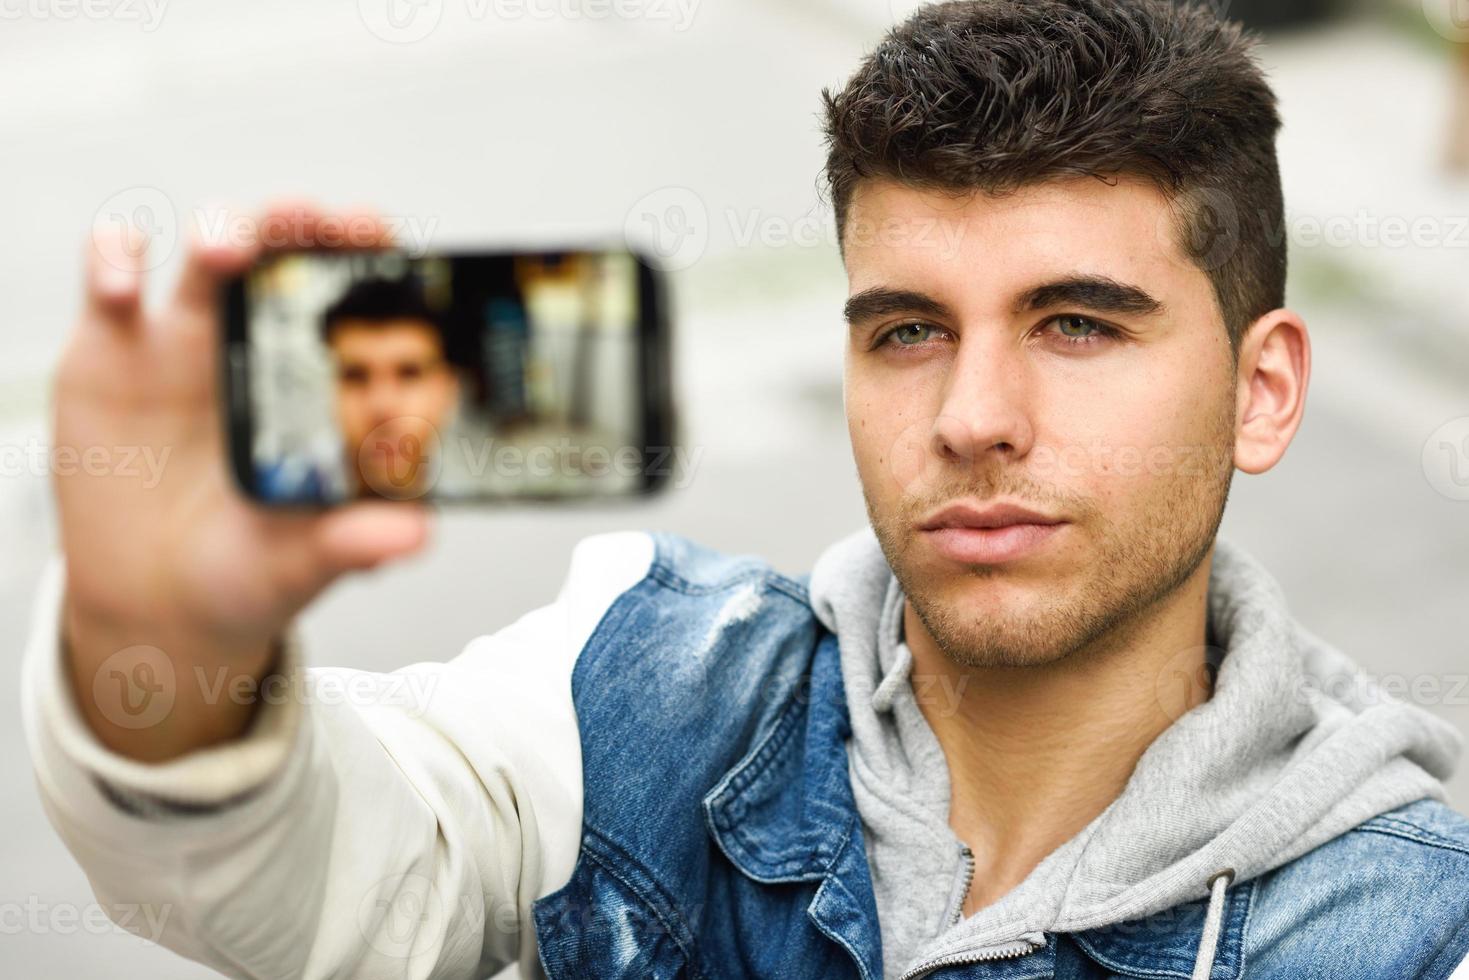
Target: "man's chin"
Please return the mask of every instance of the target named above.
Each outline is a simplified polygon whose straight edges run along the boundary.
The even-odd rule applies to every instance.
[[[925,569],[921,589],[931,602],[938,602],[952,609],[980,615],[1001,615],[1011,617],[1057,595],[1060,584],[1053,576],[1043,580],[1031,575],[1022,575],[1012,571],[985,568],[971,570],[948,563],[947,567]]]

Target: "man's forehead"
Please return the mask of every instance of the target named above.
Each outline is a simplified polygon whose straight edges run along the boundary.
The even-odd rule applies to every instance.
[[[900,213],[962,219],[986,215],[1002,217],[1040,208],[1066,207],[1092,210],[1095,214],[1140,207],[1149,211],[1169,208],[1169,198],[1154,180],[1131,174],[1118,174],[1110,176],[1066,175],[1022,184],[1005,190],[993,191],[980,188],[954,189],[912,184],[886,178],[872,178],[859,181],[853,188],[848,216],[864,210],[872,214],[885,216]]]
[[[1208,281],[1178,246],[1178,213],[1169,198],[1151,181],[1126,176],[1107,181],[1092,177],[1073,177],[1026,185],[1000,195],[979,191],[957,192],[916,187],[891,181],[864,181],[855,188],[843,231],[844,255],[853,294],[896,276],[923,279],[985,276],[990,283],[1012,282],[1016,289],[1029,288],[1036,279],[1079,273],[1107,276],[1123,281],[1144,281],[1164,291],[1170,278],[1184,277],[1192,288]]]
[[[441,345],[436,330],[430,325],[418,320],[408,319],[372,322],[343,319],[332,330],[331,344],[338,356],[357,358],[392,357],[419,357],[436,355]]]

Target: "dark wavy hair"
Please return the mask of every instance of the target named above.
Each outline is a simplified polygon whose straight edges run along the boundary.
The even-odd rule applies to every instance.
[[[448,338],[442,317],[427,301],[421,288],[411,279],[371,277],[356,281],[321,315],[320,332],[323,341],[329,343],[339,321],[352,320],[378,324],[398,320],[411,320],[425,323],[433,328],[447,351]]]
[[[827,154],[825,175],[842,243],[854,188],[864,179],[889,179],[920,188],[997,193],[1060,177],[1134,175],[1153,180],[1173,201],[1177,241],[1209,277],[1233,348],[1250,322],[1284,303],[1286,263],[1283,204],[1275,145],[1280,120],[1274,95],[1253,57],[1253,39],[1206,7],[1155,0],[960,0],[926,6],[891,30],[840,90],[822,89]]]

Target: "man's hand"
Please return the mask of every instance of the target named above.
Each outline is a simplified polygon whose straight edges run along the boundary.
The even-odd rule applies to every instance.
[[[427,537],[427,513],[416,504],[361,503],[319,514],[272,513],[243,499],[228,474],[219,399],[220,283],[253,262],[262,246],[194,244],[172,297],[157,310],[145,310],[140,302],[146,244],[121,229],[99,228],[93,235],[86,277],[86,303],[55,378],[53,452],[75,452],[152,461],[106,473],[93,466],[69,467],[55,482],[68,585],[61,627],[77,706],[102,743],[139,761],[160,761],[239,735],[251,717],[256,699],[241,696],[272,669],[277,642],[292,617],[339,575],[417,550]],[[259,228],[278,232],[258,238],[302,248],[327,237],[341,242],[348,226],[353,245],[386,245],[389,235],[375,218],[324,216],[309,207],[294,205],[272,209]]]

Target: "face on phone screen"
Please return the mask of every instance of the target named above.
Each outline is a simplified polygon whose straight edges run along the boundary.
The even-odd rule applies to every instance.
[[[245,275],[230,304],[231,332],[247,354],[248,421],[233,426],[234,438],[248,441],[247,482],[256,498],[275,503],[333,503],[362,498],[475,500],[629,494],[649,489],[650,434],[661,427],[648,390],[657,330],[651,332],[649,270],[627,251],[584,251],[413,257],[391,252],[296,252],[270,258]]]

